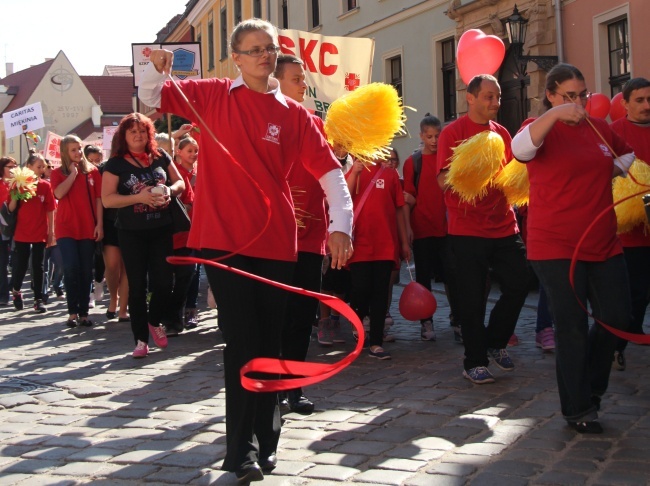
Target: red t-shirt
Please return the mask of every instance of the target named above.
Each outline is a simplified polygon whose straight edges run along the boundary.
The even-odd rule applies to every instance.
[[[447,210],[448,231],[449,235],[470,236],[489,238],[500,238],[513,235],[519,232],[514,211],[500,190],[490,186],[487,195],[471,204],[460,201],[459,197],[450,188],[444,192],[444,199]],[[505,128],[491,120],[487,126],[475,123],[466,115],[444,128],[440,134],[438,142],[438,173],[450,164],[453,153],[452,149],[464,141],[484,131],[490,130],[501,136],[505,144],[505,161],[513,160],[510,147],[511,137]]]
[[[437,182],[437,154],[422,154],[422,161],[417,189],[414,184],[414,171],[412,155],[407,158],[403,166],[404,182],[404,190],[416,198],[416,203],[410,214],[410,221],[415,239],[431,237],[444,237],[447,233],[446,207],[444,201],[444,195]]]
[[[394,261],[399,258],[399,242],[397,232],[397,209],[405,204],[402,190],[397,171],[391,168],[385,168],[376,181],[354,223],[354,239],[353,243],[354,253],[349,263],[365,261]],[[359,176],[359,192],[353,189],[352,194],[353,204],[356,208],[369,184],[381,167],[381,164],[370,166],[370,170],[362,170]]]
[[[179,197],[180,199],[186,206],[190,220],[192,219],[192,214],[194,199],[195,199],[194,192],[192,185],[192,180],[195,174],[194,171],[189,171],[179,164],[174,163],[178,171],[181,175],[185,184],[185,189]],[[187,244],[189,235],[189,231],[174,233],[173,240],[174,249],[180,249],[188,246]]]
[[[50,183],[43,179],[39,179],[36,191],[36,195],[25,201],[21,201],[16,220],[16,226],[14,236],[14,240],[18,242],[31,243],[42,243],[47,242],[48,227],[47,222],[47,213],[56,210],[56,205],[52,190]]]
[[[96,200],[101,198],[101,176],[98,170],[94,169],[88,174],[78,173],[69,191],[59,201],[55,221],[57,238],[71,238],[76,240],[89,239],[94,239],[94,231],[96,224]],[[50,178],[53,192],[68,176],[62,172],[61,167],[53,170]]]
[[[650,165],[650,125],[639,125],[631,122],[625,117],[617,120],[610,125],[613,131],[626,141],[634,150],[636,157]],[[641,224],[630,231],[619,235],[620,240],[624,247],[631,247],[650,246],[650,234],[646,234],[645,225]],[[643,187],[639,186],[639,191],[643,191]]]
[[[573,127],[558,121],[546,136],[534,158],[526,164],[530,182],[530,194],[527,225],[527,255],[529,260],[571,259],[579,241],[587,228],[601,212],[613,204],[612,185],[613,157],[609,150],[585,121]],[[578,256],[579,261],[603,261],[623,251],[616,233],[617,224],[614,210],[612,209],[597,221],[582,244]],[[618,156],[633,152],[622,139],[612,131],[603,119],[591,118],[592,122]],[[530,119],[525,121],[522,127],[534,121]]]
[[[272,93],[259,93],[242,86],[235,88],[229,93],[233,80],[212,78],[201,80],[187,80],[179,83],[183,91],[218,139],[244,168],[252,180],[235,164],[227,160],[210,136],[202,136],[201,169],[198,174],[195,190],[194,221],[188,243],[189,247],[236,251],[249,243],[264,227],[267,217],[267,210],[255,181],[270,200],[271,218],[270,223],[260,238],[240,252],[245,255],[263,258],[291,261],[295,260],[297,254],[296,221],[290,188],[287,177],[293,164],[302,163],[314,178],[318,179],[328,172],[340,166],[307,110],[293,100],[287,99],[288,108],[282,105]],[[168,81],[162,89],[161,111],[174,113],[192,120],[197,117]]]

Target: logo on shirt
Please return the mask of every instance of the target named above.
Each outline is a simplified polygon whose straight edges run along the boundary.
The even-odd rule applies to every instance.
[[[378,179],[376,182],[376,188],[379,189],[384,189],[385,183],[383,179]]]
[[[263,139],[274,143],[279,144],[279,136],[281,128],[280,126],[270,123],[269,122],[267,129],[266,135],[263,138]]]
[[[602,144],[599,144],[599,146],[604,155],[608,157],[611,157],[612,155],[609,149],[606,145]]]

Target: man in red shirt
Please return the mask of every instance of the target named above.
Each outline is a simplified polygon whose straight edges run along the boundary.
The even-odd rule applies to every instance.
[[[444,190],[448,221],[448,243],[455,274],[454,284],[459,316],[453,316],[460,321],[465,353],[463,376],[476,384],[491,383],[495,381],[487,367],[490,357],[498,367],[506,371],[514,370],[514,365],[505,348],[513,332],[527,294],[529,276],[524,245],[520,237],[514,212],[501,191],[493,187],[489,187],[485,196],[468,203],[462,201],[446,184],[446,173],[450,167],[454,148],[462,142],[486,130],[493,131],[502,137],[506,147],[504,156],[506,161],[513,160],[510,148],[511,137],[505,128],[495,122],[500,105],[501,91],[497,80],[489,75],[477,75],[468,83],[467,92],[468,113],[443,129],[438,140],[438,182]],[[500,285],[501,295],[490,314],[488,326],[484,325],[486,300],[485,295],[490,269]]]
[[[650,80],[643,78],[635,78],[628,81],[623,88],[623,103],[628,116],[619,119],[611,124],[612,130],[624,139],[634,150],[636,157],[650,165]],[[640,224],[632,230],[619,236],[624,249],[624,254],[627,265],[632,302],[632,320],[628,332],[643,334],[642,330],[645,313],[649,302],[648,296],[650,291],[650,236],[645,232],[644,225]],[[627,367],[624,352],[628,341],[620,339],[617,345],[613,363],[615,368],[622,371]]]

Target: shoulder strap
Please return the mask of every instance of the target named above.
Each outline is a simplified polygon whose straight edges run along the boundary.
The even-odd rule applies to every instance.
[[[354,213],[353,222],[357,222],[358,216],[362,209],[370,193],[381,173],[384,171],[385,167],[383,165],[377,172],[366,188],[359,202],[354,209]]]
[[[422,165],[422,153],[419,149],[412,154],[413,167],[414,173],[414,185],[417,190],[419,181]]]

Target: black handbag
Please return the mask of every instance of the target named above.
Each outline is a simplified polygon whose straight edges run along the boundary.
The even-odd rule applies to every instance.
[[[173,231],[175,233],[190,231],[191,221],[184,204],[178,197],[172,196],[169,207],[171,212]]]

